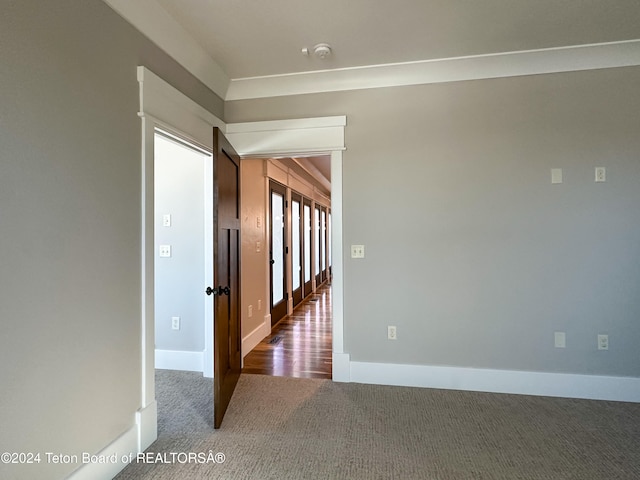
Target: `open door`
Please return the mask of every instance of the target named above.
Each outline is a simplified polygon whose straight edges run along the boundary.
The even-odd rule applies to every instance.
[[[241,224],[240,211],[240,157],[216,126],[213,131],[213,215],[214,287],[208,287],[206,293],[214,296],[214,428],[219,428],[236,386],[241,370],[240,276],[240,228]]]

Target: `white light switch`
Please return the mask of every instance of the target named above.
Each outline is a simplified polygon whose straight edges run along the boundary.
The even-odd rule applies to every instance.
[[[172,329],[175,330],[179,330],[180,328],[180,317],[171,317],[172,323]]]
[[[608,335],[606,334],[598,334],[597,337],[598,350],[608,350],[609,348],[609,342]]]
[[[555,348],[566,348],[566,336],[565,332],[556,332],[554,333],[555,343]]]
[[[562,184],[563,182],[563,173],[561,168],[555,168],[551,169],[551,183],[554,184]]]
[[[171,214],[164,214],[163,217],[163,226],[166,227],[170,227],[171,225]]]
[[[364,245],[351,245],[351,258],[365,258]]]
[[[160,245],[159,250],[159,256],[164,258],[171,257],[171,245]]]
[[[261,252],[261,243],[262,242],[258,241],[256,243],[256,252],[259,253]]]

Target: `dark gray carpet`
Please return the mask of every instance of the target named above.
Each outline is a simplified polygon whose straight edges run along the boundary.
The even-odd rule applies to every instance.
[[[640,479],[640,404],[581,400],[336,383],[326,380],[299,379],[256,375],[242,375],[221,429],[215,432],[212,427],[212,382],[197,373],[157,371],[157,397],[159,405],[159,438],[147,451],[155,453],[225,453],[225,463],[181,463],[131,464],[118,476],[117,480],[134,479],[390,479],[463,480],[467,479],[542,480]]]

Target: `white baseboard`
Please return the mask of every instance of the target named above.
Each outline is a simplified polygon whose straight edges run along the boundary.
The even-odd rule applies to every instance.
[[[155,349],[155,368],[161,369],[203,372],[204,366],[204,359],[203,352],[183,351],[163,350]]]
[[[131,459],[135,459],[138,452],[138,425],[132,427],[102,450],[96,454],[95,461],[90,461],[85,463],[68,477],[71,480],[110,480],[115,476],[130,463]],[[83,458],[78,460],[83,463]],[[98,460],[103,459],[102,463]]]
[[[350,381],[360,383],[474,391],[588,399],[634,402],[640,403],[640,378],[536,372],[482,369],[455,367],[408,365],[359,362],[350,362]]]
[[[141,452],[148,448],[158,437],[157,426],[158,412],[157,407],[157,403],[155,400],[145,408],[142,408],[136,412],[136,421],[138,429],[138,452]]]
[[[271,314],[265,315],[262,323],[246,336],[242,339],[242,354],[243,358],[252,350],[266,337],[271,333]]]
[[[98,453],[94,454],[94,458],[89,457],[87,462],[81,458],[82,466],[70,475],[69,480],[110,480],[135,459],[137,454],[148,448],[157,438],[157,404],[155,400],[149,405],[135,413],[136,424]]]
[[[347,383],[351,381],[350,368],[350,355],[345,353],[332,353],[332,377],[333,381],[340,382],[345,382]]]

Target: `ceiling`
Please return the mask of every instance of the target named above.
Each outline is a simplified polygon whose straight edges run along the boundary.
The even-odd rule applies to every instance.
[[[321,0],[156,0],[208,53],[222,68],[230,79],[403,62],[619,41],[640,38],[640,0]],[[322,41],[332,45],[334,54],[324,60],[301,54],[301,47],[312,47]]]
[[[640,65],[640,0],[261,0],[103,0],[225,100],[427,83],[636,65]],[[330,189],[330,162],[327,157],[288,159],[295,170],[319,179],[321,184]],[[303,47],[311,49],[318,43],[330,43],[333,53],[325,59],[301,53]]]

